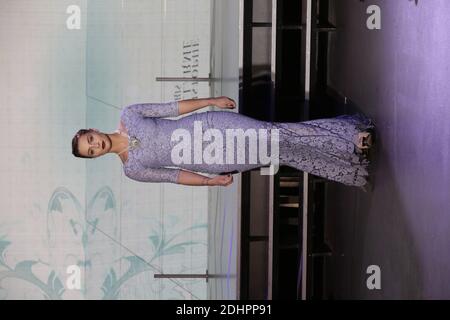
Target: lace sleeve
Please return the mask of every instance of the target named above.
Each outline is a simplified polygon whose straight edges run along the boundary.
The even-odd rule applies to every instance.
[[[125,175],[130,179],[142,182],[149,182],[172,183],[178,183],[178,177],[181,169],[175,168],[164,168],[166,167],[158,168],[147,168],[140,166],[132,166],[130,167],[126,167],[124,170]]]
[[[160,103],[145,103],[128,105],[123,109],[129,112],[135,112],[140,114],[145,117],[175,117],[179,115],[179,110],[178,101],[170,101],[172,102]]]

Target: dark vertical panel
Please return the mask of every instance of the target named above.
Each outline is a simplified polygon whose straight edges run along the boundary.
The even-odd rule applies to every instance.
[[[248,299],[249,295],[249,256],[249,241],[250,225],[249,227],[250,219],[250,192],[251,172],[243,172],[242,177],[241,202],[241,265],[240,298],[243,299]],[[244,26],[243,35],[243,69],[242,100],[240,106],[240,112],[246,115],[246,112],[252,104],[251,93],[252,69],[252,26],[253,4],[253,0],[246,0],[244,3],[244,13],[243,22]]]

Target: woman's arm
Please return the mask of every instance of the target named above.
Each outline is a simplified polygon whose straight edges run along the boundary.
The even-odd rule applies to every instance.
[[[214,104],[214,98],[203,98],[199,99],[192,99],[182,100],[178,102],[179,110],[179,114],[185,114],[205,107]]]
[[[126,115],[139,115],[145,117],[152,117],[156,118],[163,117],[175,117],[179,115],[179,110],[178,101],[169,101],[171,102],[157,103],[138,103],[126,106],[122,111],[121,118]]]
[[[142,182],[165,183],[170,183],[194,186],[227,186],[233,182],[233,178],[231,174],[227,176],[221,175],[211,178],[192,172],[180,169],[181,168],[168,168],[164,167],[158,168],[146,168],[138,164],[124,167],[124,171],[126,176],[133,180]]]
[[[227,186],[233,182],[233,176],[230,174],[226,176],[219,175],[212,178],[207,177],[190,171],[180,170],[177,183],[180,184],[194,186]]]
[[[216,106],[220,108],[229,108],[231,109],[235,107],[235,101],[227,97],[222,96],[222,97],[213,98],[209,98],[193,99],[182,100],[178,102],[179,114],[185,114],[203,108],[207,106]]]
[[[220,108],[229,108],[231,109],[235,107],[235,101],[229,98],[222,96],[223,97],[212,98],[192,99],[177,101],[173,101],[161,103],[138,103],[126,106],[123,110],[121,116],[127,114],[138,114],[144,117],[174,117],[191,112],[210,105],[219,107]]]

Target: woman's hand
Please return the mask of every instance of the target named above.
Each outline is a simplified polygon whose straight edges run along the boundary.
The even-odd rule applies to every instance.
[[[225,96],[223,96],[219,97],[213,98],[213,105],[223,109],[232,109],[236,107],[236,104],[234,100]]]
[[[207,182],[207,185],[210,186],[227,186],[233,183],[233,176],[230,174],[226,175],[219,175],[209,179]]]

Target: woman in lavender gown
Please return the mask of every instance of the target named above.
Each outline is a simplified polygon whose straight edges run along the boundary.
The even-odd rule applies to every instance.
[[[251,155],[259,152],[264,143],[256,144],[256,148],[251,149],[249,139],[244,139],[244,144],[226,145],[227,129],[240,129],[241,133],[253,128],[255,132],[264,131],[266,135],[257,135],[257,139],[265,138],[267,156],[273,155],[278,149],[278,164],[288,166],[321,177],[347,185],[365,188],[369,177],[367,151],[374,142],[375,127],[373,121],[362,114],[342,115],[337,117],[300,122],[272,122],[259,120],[231,111],[192,112],[210,105],[225,109],[233,109],[236,105],[234,101],[226,96],[216,98],[183,100],[164,103],[142,103],[129,105],[122,109],[119,127],[114,133],[104,133],[94,129],[80,129],[72,139],[72,151],[75,157],[94,158],[110,153],[117,154],[121,160],[124,174],[131,179],[143,182],[161,182],[200,186],[227,186],[233,182],[232,173],[242,172],[260,167],[266,167],[271,164],[256,155],[251,162]],[[237,161],[239,152],[245,152],[244,162]],[[212,178],[198,173],[218,174]],[[202,155],[210,155],[210,159],[200,159]],[[178,116],[194,112],[184,117]],[[165,119],[171,117],[178,117],[177,119]],[[205,153],[209,146],[210,153]],[[193,141],[185,141],[189,137]]]

